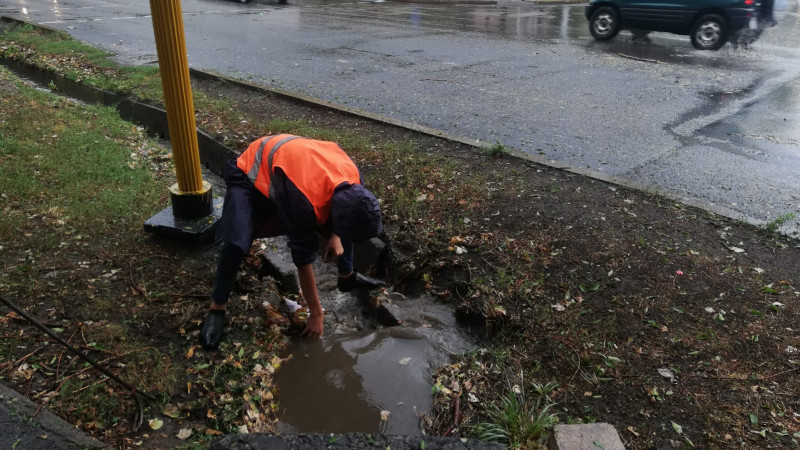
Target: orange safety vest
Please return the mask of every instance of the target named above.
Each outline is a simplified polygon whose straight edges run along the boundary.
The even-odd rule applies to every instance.
[[[300,190],[313,206],[318,226],[324,224],[330,216],[331,201],[335,188],[342,183],[360,184],[360,174],[355,164],[343,150],[334,142],[315,140],[287,134],[267,136],[253,142],[237,159],[237,167],[247,174],[248,178],[259,191],[269,198],[275,196],[270,182],[275,168],[280,168],[292,183]]]

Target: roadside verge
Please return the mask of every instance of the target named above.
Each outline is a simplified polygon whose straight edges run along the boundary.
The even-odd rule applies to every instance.
[[[199,124],[215,139],[231,149],[276,130],[336,140],[353,153],[382,202],[393,251],[389,276],[398,290],[427,293],[453,306],[465,320],[484,327],[487,347],[468,355],[455,355],[453,364],[439,368],[433,382],[435,410],[424,418],[429,434],[493,437],[521,447],[537,440],[504,419],[536,417],[530,429],[547,430],[557,421],[614,423],[623,433],[627,445],[650,448],[680,444],[725,447],[734,436],[750,446],[792,443],[796,430],[791,420],[796,408],[780,394],[797,390],[796,331],[798,263],[796,242],[664,198],[511,156],[500,146],[481,148],[377,122],[317,105],[289,101],[273,93],[245,89],[226,79],[195,80]],[[122,268],[138,298],[149,297],[150,313],[175,310],[175,316],[191,317],[191,290],[173,280],[187,280],[204,289],[203,268],[189,265],[147,240],[137,243],[171,264],[158,267],[165,275],[158,279],[152,271],[130,271],[139,264],[151,265],[154,258],[116,261],[98,250],[99,259],[109,274]],[[51,265],[22,259],[25,242],[4,242],[13,258],[3,289],[12,291],[48,289],[41,285],[25,286],[26,274],[49,275]],[[137,321],[164,320],[147,314],[133,301],[138,319],[114,317],[136,332],[141,342],[156,346],[180,333],[175,323],[147,332]],[[188,331],[171,352],[186,355],[187,373],[209,380],[208,366],[234,368],[203,360],[190,350]],[[234,431],[235,413],[230,420],[197,408],[187,411],[193,421],[204,421],[210,430]],[[238,364],[249,363],[252,347],[228,355]],[[79,272],[85,259],[62,262],[64,273]],[[184,405],[185,383],[166,391]],[[39,213],[25,213],[19,219],[32,231]],[[243,339],[261,332],[261,326],[236,330]],[[755,423],[767,424],[777,432],[749,433]],[[28,55],[21,37],[8,54]],[[762,410],[763,404],[780,405],[780,415]],[[129,246],[115,250],[126,258],[137,249]],[[7,211],[29,205],[16,200]],[[100,290],[106,302],[119,299]],[[49,293],[57,300],[65,296],[58,291]],[[263,293],[250,292],[250,301]],[[200,388],[193,378],[192,393]],[[102,272],[89,278],[103,280]]]

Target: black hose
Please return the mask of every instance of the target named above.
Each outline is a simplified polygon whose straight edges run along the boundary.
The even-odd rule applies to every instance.
[[[62,338],[49,328],[28,314],[12,302],[0,296],[0,300],[15,312],[56,340],[72,352],[99,370],[104,374],[121,385],[131,390],[132,394],[139,394],[152,401],[157,401],[154,397],[146,393],[135,388],[126,382],[122,380],[116,375],[93,360],[88,356],[82,353]]]

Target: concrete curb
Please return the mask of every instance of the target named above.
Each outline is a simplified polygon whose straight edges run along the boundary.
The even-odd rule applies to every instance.
[[[233,78],[211,70],[190,69],[191,76],[201,79],[223,81],[255,92],[271,94],[283,98],[333,110],[354,116],[371,120],[379,123],[403,128],[424,134],[472,146],[478,149],[489,149],[495,144],[451,134],[441,130],[367,111],[329,102],[278,88],[269,87]],[[758,226],[763,226],[766,222],[699,198],[679,195],[662,189],[598,171],[573,166],[553,160],[511,149],[508,154],[522,160],[548,167],[576,174],[622,187],[647,193],[705,210],[720,216]]]
[[[0,383],[0,448],[37,449],[106,448],[105,444],[92,438],[57,416],[44,409],[37,412],[39,407],[33,402],[21,394]]]

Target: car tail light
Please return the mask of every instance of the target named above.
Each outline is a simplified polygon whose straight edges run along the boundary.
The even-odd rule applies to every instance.
[[[745,0],[744,3],[746,5],[750,6],[755,5],[755,0]]]

